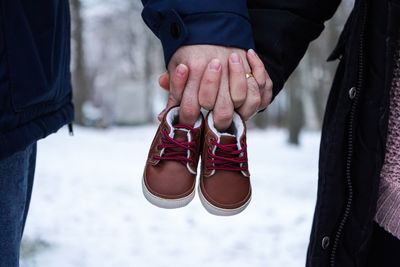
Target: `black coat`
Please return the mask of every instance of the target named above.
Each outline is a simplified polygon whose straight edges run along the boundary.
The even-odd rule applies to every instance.
[[[345,26],[336,48],[328,60],[340,60],[328,101],[323,125],[320,151],[318,195],[307,258],[307,266],[312,267],[338,266],[340,267],[365,266],[370,245],[373,220],[375,214],[380,172],[384,159],[388,119],[389,93],[392,77],[394,49],[400,30],[400,0],[356,0],[354,8]],[[288,77],[303,56],[309,43],[319,35],[323,28],[323,23],[333,15],[340,1],[336,0],[259,0],[249,1],[250,14],[257,51],[261,53],[267,69],[274,83],[274,97],[279,91]]]

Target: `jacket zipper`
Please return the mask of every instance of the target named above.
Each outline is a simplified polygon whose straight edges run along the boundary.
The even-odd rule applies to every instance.
[[[356,115],[359,99],[360,91],[363,86],[364,82],[364,59],[365,37],[366,18],[367,12],[367,3],[364,1],[361,2],[362,8],[362,27],[360,36],[359,47],[359,53],[358,58],[359,62],[358,67],[358,77],[355,96],[351,107],[348,124],[348,134],[347,143],[348,149],[346,159],[346,167],[345,171],[347,191],[347,196],[345,208],[343,215],[335,235],[330,257],[330,266],[335,267],[336,261],[337,250],[343,231],[345,225],[347,221],[351,211],[353,200],[353,190],[352,179],[351,175],[353,158],[354,146],[354,135]]]

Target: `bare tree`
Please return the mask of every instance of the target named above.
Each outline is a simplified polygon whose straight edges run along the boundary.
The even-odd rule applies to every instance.
[[[72,39],[74,47],[73,52],[73,60],[74,66],[72,75],[73,77],[74,97],[75,113],[76,111],[75,118],[76,123],[80,124],[84,124],[83,104],[89,99],[90,95],[90,85],[88,79],[86,70],[84,44],[83,31],[84,33],[84,21],[82,17],[82,9],[81,0],[70,0],[71,11],[72,21]]]
[[[329,92],[337,63],[330,63],[326,62],[327,55],[332,51],[347,16],[350,10],[352,1],[348,0],[343,2],[335,16],[327,25],[326,29],[318,40],[312,43],[301,63],[299,67],[293,74],[287,83],[288,91],[288,114],[287,123],[289,134],[289,143],[294,144],[298,144],[300,131],[305,126],[319,129],[321,126],[326,102]]]
[[[289,144],[295,145],[299,145],[299,136],[302,129],[304,125],[303,99],[302,95],[304,92],[300,89],[301,84],[300,80],[302,75],[301,70],[293,74],[291,78],[287,83],[288,91],[288,116],[287,121],[289,136],[288,140]]]

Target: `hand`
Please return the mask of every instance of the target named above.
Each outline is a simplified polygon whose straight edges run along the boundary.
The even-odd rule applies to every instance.
[[[246,59],[250,64],[253,76],[246,80],[246,73],[251,73],[245,71],[245,65],[241,57],[237,57],[237,53],[232,53],[229,57],[229,90],[223,90],[219,87],[222,75],[220,61],[216,59],[210,61],[203,75],[199,91],[199,100],[205,108],[214,110],[215,125],[219,130],[223,130],[229,127],[232,121],[233,112],[222,113],[219,111],[230,110],[231,107],[238,107],[237,110],[242,117],[246,121],[260,110],[265,108],[269,105],[272,95],[272,82],[261,60],[253,50],[249,50],[246,55]],[[170,91],[169,97],[166,109],[174,105],[181,104],[176,99],[183,93],[188,76],[189,70],[187,66],[179,63],[170,81],[168,73],[165,73],[160,76],[159,82],[161,87]],[[165,110],[159,116],[159,120],[163,117]]]
[[[233,110],[240,107],[244,102],[247,90],[246,86],[236,87],[230,87],[228,60],[231,54],[234,53],[233,58],[238,65],[243,65],[246,71],[250,73],[250,67],[247,62],[246,55],[246,51],[242,49],[225,47],[212,45],[193,45],[181,47],[177,50],[169,63],[168,72],[172,78],[170,82],[170,94],[167,108],[174,105],[180,105],[181,109],[180,116],[180,122],[187,124],[193,124],[197,119],[199,115],[201,106],[209,110],[214,110],[216,127],[220,129],[228,128],[232,122],[233,114]],[[187,82],[183,87],[177,83],[181,82],[185,75],[187,75]],[[179,82],[174,78],[180,75]]]

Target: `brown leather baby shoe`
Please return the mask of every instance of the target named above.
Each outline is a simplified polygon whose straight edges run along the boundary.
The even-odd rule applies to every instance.
[[[212,111],[206,116],[204,135],[199,193],[201,201],[206,210],[212,214],[223,216],[228,216],[237,214],[243,211],[249,205],[251,198],[251,192],[250,175],[248,169],[248,164],[246,142],[246,129],[245,124],[239,115],[235,113],[232,125],[228,131],[221,133],[214,126]]]
[[[178,123],[179,113],[179,107],[173,107],[165,115],[157,131],[151,146],[145,168],[143,177],[142,186],[144,195],[149,202],[159,207],[172,209],[182,207],[188,204],[195,197],[195,188],[197,169],[201,146],[202,128],[203,130],[204,120],[201,114],[193,127]]]

